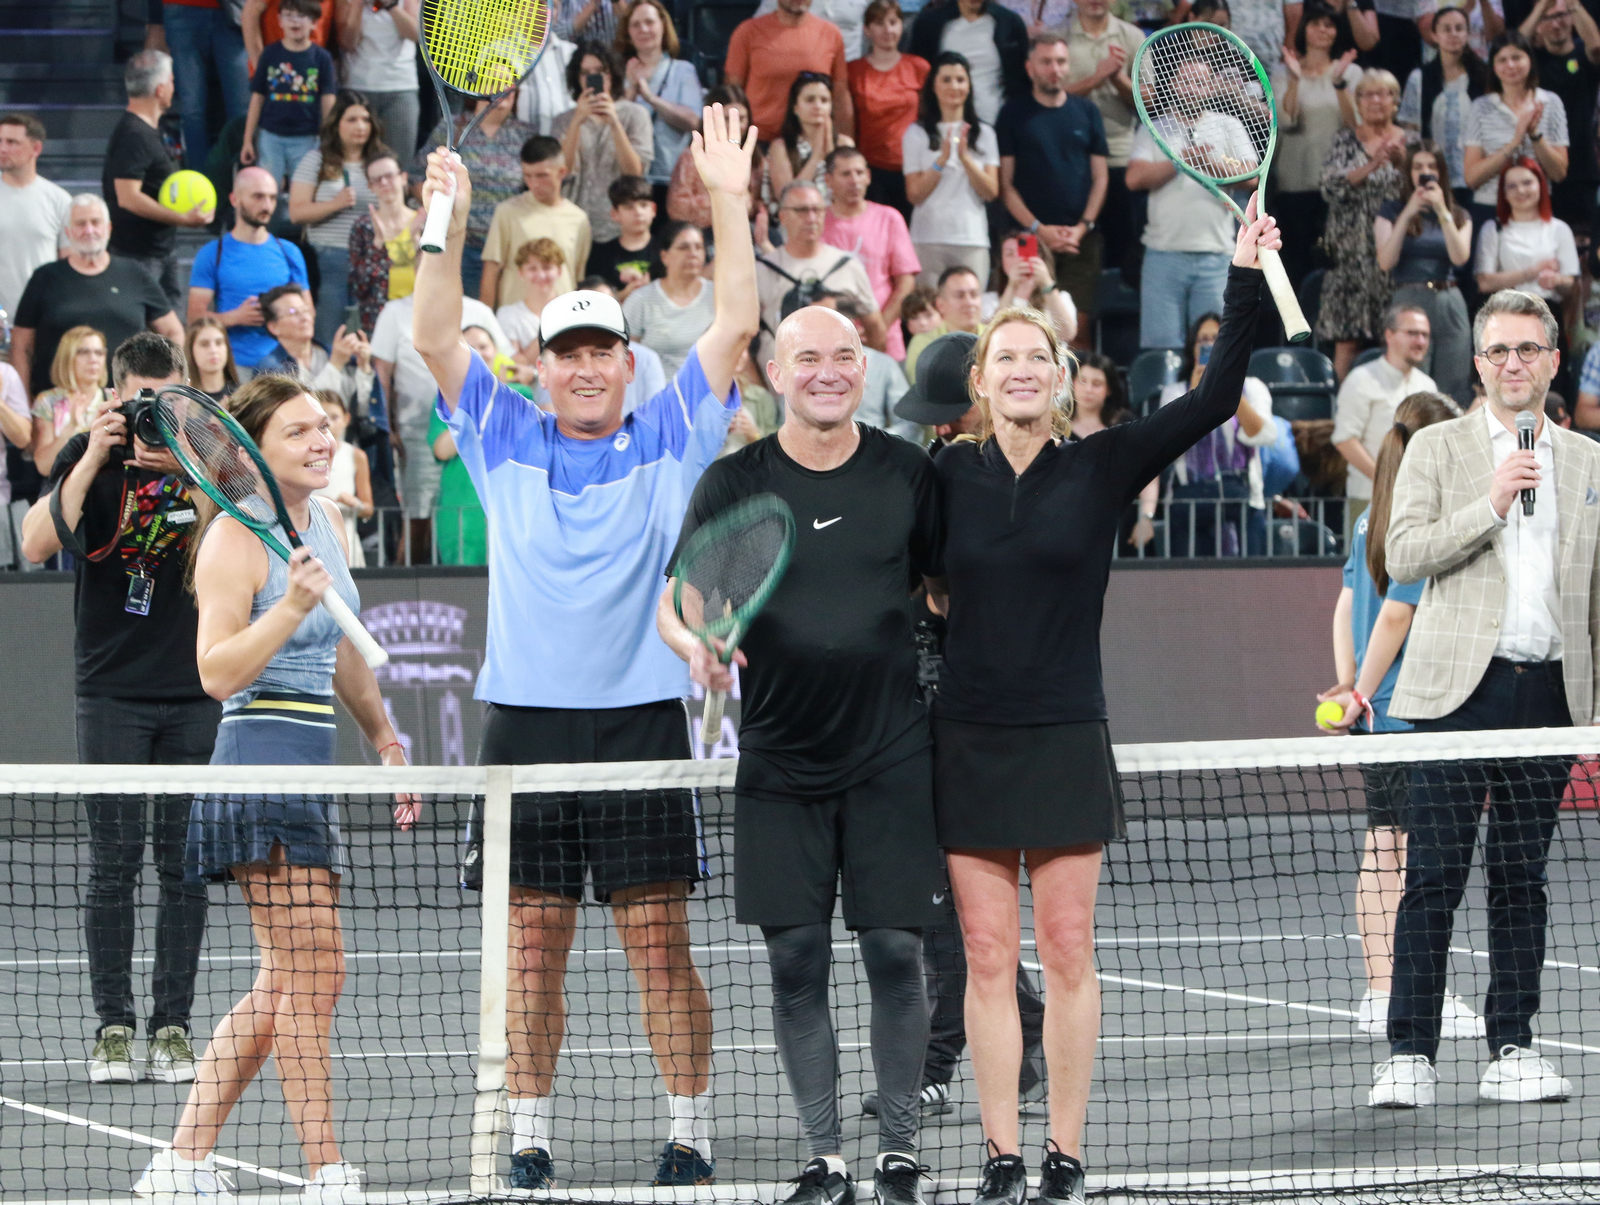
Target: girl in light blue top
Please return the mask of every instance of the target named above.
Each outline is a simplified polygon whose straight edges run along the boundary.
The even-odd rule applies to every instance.
[[[1406,397],[1397,408],[1394,424],[1383,439],[1375,467],[1372,502],[1357,524],[1333,620],[1333,645],[1339,684],[1318,696],[1319,702],[1334,701],[1344,708],[1342,718],[1325,726],[1330,732],[1386,733],[1410,731],[1411,723],[1388,716],[1389,702],[1399,674],[1405,642],[1426,582],[1392,583],[1386,568],[1385,543],[1395,479],[1409,439],[1421,428],[1456,417],[1453,405],[1441,393],[1419,392]],[[1404,888],[1406,803],[1411,773],[1403,762],[1362,765],[1367,807],[1367,827],[1355,901],[1368,985],[1357,1012],[1357,1024],[1366,1035],[1383,1036],[1387,1031],[1395,912]],[[1481,1036],[1483,1023],[1457,995],[1448,992],[1444,1008],[1444,1036]]]
[[[239,885],[260,949],[259,972],[250,990],[217,1026],[202,1059],[170,1149],[158,1151],[134,1189],[144,1195],[232,1200],[213,1153],[222,1126],[235,1103],[269,1058],[275,1061],[287,1111],[303,1146],[310,1180],[300,1196],[304,1205],[360,1205],[359,1171],[343,1160],[334,1132],[328,1038],[344,975],[343,941],[338,908],[339,882],[350,867],[340,834],[338,805],[330,796],[293,794],[201,795],[192,805],[188,842],[190,869],[209,879],[231,879]],[[332,503],[312,495],[327,485],[335,444],[325,412],[297,380],[268,374],[255,377],[229,399],[229,409],[260,447],[305,544],[286,565],[240,522],[202,506],[192,579],[199,613],[197,656],[202,686],[225,705],[212,765],[333,764],[336,733],[333,699],[338,696],[386,765],[404,765],[404,751],[386,714],[374,675],[318,601],[331,588],[355,611],[360,603],[348,569],[342,521]],[[412,795],[397,796],[396,821],[404,829],[414,824],[420,806]]]

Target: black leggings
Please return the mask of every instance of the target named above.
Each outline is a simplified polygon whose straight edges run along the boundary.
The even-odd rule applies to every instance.
[[[843,1149],[838,1093],[838,1054],[828,1003],[831,956],[831,926],[821,923],[779,928],[762,927],[771,966],[774,1031],[811,1156],[838,1156]],[[929,1032],[928,1002],[924,991],[920,930],[871,928],[856,934],[869,982],[871,1009],[871,1050],[879,1098],[879,1152],[915,1153],[921,1071]]]

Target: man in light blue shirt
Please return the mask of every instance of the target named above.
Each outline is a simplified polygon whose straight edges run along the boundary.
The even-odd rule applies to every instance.
[[[275,287],[290,283],[309,288],[305,258],[298,247],[269,233],[268,228],[277,203],[278,185],[269,172],[252,166],[239,171],[230,200],[236,214],[233,229],[196,251],[189,284],[186,324],[213,309],[227,327],[236,365],[249,373],[278,342],[266,329],[259,298]]]
[[[485,665],[475,693],[489,705],[479,762],[489,764],[688,758],[687,667],[655,635],[655,607],[671,551],[696,481],[721,448],[740,401],[733,369],[756,330],[759,308],[746,204],[754,131],[741,138],[737,113],[712,106],[691,150],[711,200],[716,247],[714,320],[666,389],[625,415],[625,392],[636,370],[621,309],[613,297],[589,290],[563,294],[540,314],[540,376],[552,399],[548,414],[498,381],[460,339],[461,256],[472,185],[460,162],[441,150],[430,155],[424,199],[454,189],[452,228],[443,253],[423,256],[417,272],[412,341],[440,387],[440,406],[489,519],[490,610]],[[654,1177],[657,1185],[707,1184],[714,1178],[710,1126],[710,1000],[690,957],[686,898],[704,872],[694,802],[689,792],[655,792],[606,809],[577,797],[519,796],[513,802],[511,853],[512,930],[523,946],[511,959],[508,1082],[512,1140],[511,1188],[545,1189],[556,1181],[550,1140],[554,1078],[564,1025],[562,982],[587,868],[597,901],[610,903],[630,964],[640,969],[641,1009],[666,1089],[669,1130]],[[470,886],[480,864],[475,843],[466,855],[465,878]]]

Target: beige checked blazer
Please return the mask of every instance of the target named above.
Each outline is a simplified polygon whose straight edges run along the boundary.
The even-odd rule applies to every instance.
[[[1390,710],[1397,718],[1430,719],[1445,716],[1463,704],[1478,685],[1492,657],[1505,604],[1506,580],[1488,499],[1494,466],[1485,415],[1476,412],[1422,429],[1411,440],[1397,476],[1386,546],[1387,569],[1400,583],[1428,579],[1411,628]],[[1565,686],[1573,724],[1586,725],[1592,720],[1597,693],[1596,668],[1600,663],[1600,561],[1596,557],[1600,530],[1600,443],[1552,425],[1551,433],[1558,516],[1558,583]],[[1549,488],[1541,488],[1536,505],[1549,505]]]

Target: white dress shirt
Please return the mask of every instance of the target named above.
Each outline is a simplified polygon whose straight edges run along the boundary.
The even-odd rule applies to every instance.
[[[1506,572],[1505,606],[1494,656],[1514,661],[1556,661],[1562,657],[1558,579],[1559,522],[1552,441],[1548,422],[1542,422],[1534,447],[1540,478],[1534,513],[1525,517],[1519,496],[1513,499],[1504,520],[1494,515],[1497,531],[1494,538]],[[1496,418],[1487,404],[1481,409],[1490,434],[1492,463],[1497,467],[1518,448],[1517,434]]]

